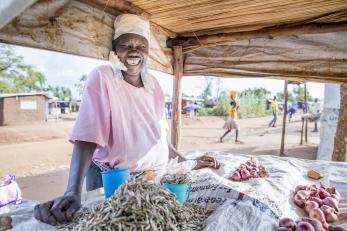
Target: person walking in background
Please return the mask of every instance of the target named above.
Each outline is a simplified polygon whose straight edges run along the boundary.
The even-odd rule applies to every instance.
[[[318,132],[318,122],[320,117],[321,111],[321,106],[319,102],[318,98],[315,98],[313,105],[313,113],[312,111],[314,118],[314,127],[315,125],[313,132]]]
[[[297,110],[296,104],[293,103],[289,109],[288,110],[288,114],[289,116],[288,121],[290,124],[293,114],[295,114]]]
[[[278,115],[279,107],[278,105],[276,96],[275,95],[271,103],[272,111],[273,118],[272,119],[268,126],[270,127],[272,127],[270,126],[275,127]]]
[[[235,91],[231,91],[230,98],[230,103],[228,113],[228,118],[224,125],[223,124],[223,129],[225,129],[227,130],[220,139],[220,142],[223,142],[223,138],[229,133],[230,133],[232,129],[235,129],[236,130],[235,143],[242,143],[242,142],[238,140],[239,128],[239,124],[237,120],[237,111],[239,107],[236,101],[237,96],[237,92]]]

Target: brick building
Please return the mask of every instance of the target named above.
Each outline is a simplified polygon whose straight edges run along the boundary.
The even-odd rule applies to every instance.
[[[17,93],[13,94],[0,94],[0,126],[8,125],[12,125],[25,123],[45,121],[46,120],[47,106],[47,101],[50,97],[43,93]]]

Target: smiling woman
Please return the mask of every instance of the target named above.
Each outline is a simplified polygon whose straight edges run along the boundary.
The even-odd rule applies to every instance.
[[[146,65],[149,47],[150,31],[148,21],[136,15],[125,14],[117,17],[115,21],[115,31],[113,49],[110,54],[111,65],[103,65],[95,68],[89,75],[85,88],[78,116],[70,140],[74,145],[67,189],[64,195],[35,207],[35,217],[42,221],[53,225],[69,221],[81,205],[81,194],[83,182],[86,175],[87,192],[103,186],[101,172],[113,169],[128,169],[132,175],[137,175],[149,170],[157,170],[165,167],[169,158],[178,157],[179,161],[186,161],[167,141],[167,127],[164,109],[165,99],[161,88],[156,79],[149,74]],[[219,164],[212,157],[208,158],[203,156],[195,161],[191,161],[191,167],[197,169],[205,167],[218,168]]]
[[[124,80],[133,85],[139,87],[143,87],[142,80],[137,75],[145,68],[148,55],[148,41],[143,37],[139,35],[135,34],[129,34],[131,33],[122,35],[115,40],[113,47],[117,55],[122,63],[126,65],[127,71],[122,72]]]

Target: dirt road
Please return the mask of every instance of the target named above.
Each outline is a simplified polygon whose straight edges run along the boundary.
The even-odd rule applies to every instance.
[[[10,173],[15,174],[18,178],[18,182],[23,192],[25,198],[43,201],[62,194],[65,189],[68,176],[68,169],[71,157],[72,145],[68,142],[68,138],[73,126],[73,121],[61,121],[57,122],[52,122],[9,127],[0,127],[0,176]],[[201,117],[199,118],[183,118],[183,126],[181,134],[181,144],[180,151],[185,152],[193,150],[208,151],[220,151],[233,154],[239,153],[256,155],[267,154],[278,155],[280,146],[281,132],[281,126],[279,125],[275,128],[268,128],[266,124],[270,121],[270,117],[247,119],[240,120],[241,131],[240,138],[244,144],[234,144],[234,132],[226,137],[223,143],[219,143],[219,138],[224,132],[221,128],[224,122],[223,118],[219,117]],[[298,116],[293,118],[296,122],[288,124],[286,139],[286,147],[285,151],[286,155],[301,158],[314,159],[319,141],[319,133],[315,133],[309,132],[309,143],[299,147],[301,122]]]

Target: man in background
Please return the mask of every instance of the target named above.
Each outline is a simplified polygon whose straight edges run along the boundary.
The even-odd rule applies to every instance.
[[[313,105],[313,109],[312,113],[314,117],[314,127],[315,125],[313,132],[318,132],[318,122],[320,117],[321,111],[321,106],[319,101],[318,98],[315,98]]]
[[[276,127],[276,123],[278,115],[279,108],[276,96],[274,96],[272,101],[271,104],[273,118],[272,119],[268,126],[271,127]]]

